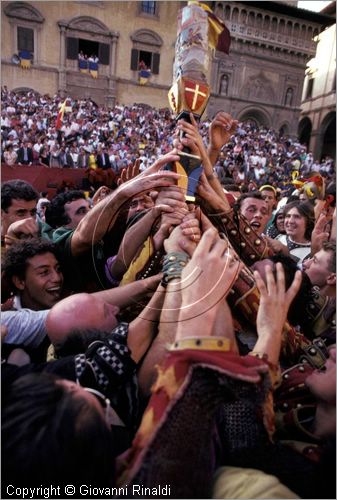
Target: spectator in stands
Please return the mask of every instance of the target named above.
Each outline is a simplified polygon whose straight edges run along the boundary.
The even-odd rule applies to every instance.
[[[29,183],[19,180],[14,180],[12,181],[8,181],[2,184],[1,202],[2,218],[2,239],[6,234],[9,226],[13,223],[30,217],[35,218],[36,212],[36,206],[38,198],[38,194]]]
[[[6,147],[6,149],[3,155],[4,157],[5,163],[10,166],[12,166],[15,164],[16,164],[18,156],[16,152],[14,151],[13,146],[14,145],[10,144]]]
[[[24,140],[21,146],[18,151],[18,156],[17,158],[18,164],[23,165],[32,165],[33,161],[33,153],[32,149],[29,145],[29,144],[28,140]]]

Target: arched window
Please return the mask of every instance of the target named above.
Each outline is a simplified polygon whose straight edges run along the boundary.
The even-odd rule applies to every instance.
[[[264,15],[263,25],[263,29],[265,30],[269,30],[270,28],[270,18],[267,14],[265,17]]]
[[[279,24],[279,32],[280,34],[284,34],[285,32],[285,23],[284,19],[280,19]]]
[[[12,52],[18,54],[21,52],[28,52],[31,56],[32,61],[35,63],[39,63],[40,43],[40,33],[44,18],[38,10],[27,2],[9,2],[4,9],[5,15],[9,18],[9,22],[11,26],[12,34],[11,40],[13,40]]]
[[[312,97],[314,84],[314,77],[310,77],[312,78],[308,78],[307,83],[307,85],[305,95],[305,99],[310,99]]]
[[[286,92],[284,105],[285,104],[287,106],[291,106],[293,101],[293,93],[294,93],[292,88],[290,87],[289,87]]]
[[[228,94],[228,89],[229,79],[228,75],[224,74],[224,76],[223,74],[220,81],[220,85],[219,94],[227,96]]]
[[[289,134],[289,128],[288,124],[285,123],[280,127],[279,132],[280,136],[284,136]]]
[[[256,16],[256,27],[258,28],[262,28],[263,22],[262,14],[258,13]]]
[[[63,20],[58,22],[61,33],[65,33],[65,62],[66,67],[74,69],[78,67],[82,55],[87,57],[87,61],[92,56],[99,59],[99,75],[109,76],[110,72],[112,45],[113,41],[118,38],[118,34],[110,31],[108,27],[102,22],[95,18],[87,16],[78,16],[69,21]]]
[[[232,19],[231,19],[233,23],[237,23],[239,19],[239,10],[238,8],[234,8],[232,12]]]
[[[293,27],[293,23],[290,21],[288,21],[286,25],[286,35],[290,36],[292,35]],[[297,25],[298,27],[298,24]]]
[[[225,13],[224,20],[230,20],[231,16],[231,9],[230,5],[226,5],[225,8]]]
[[[222,3],[218,2],[216,5],[215,11],[215,15],[221,19],[223,19],[224,15],[224,7]]]
[[[242,11],[241,9],[240,16],[240,23],[242,24],[246,23],[247,19],[247,11],[243,9]]]
[[[139,71],[141,62],[155,75],[159,74],[160,66],[160,52],[163,41],[159,35],[151,30],[145,29],[139,29],[130,36],[133,43],[133,47],[131,51],[131,60],[130,69],[133,71]]]
[[[255,13],[251,11],[250,11],[248,15],[248,25],[252,27],[253,27],[255,23]]]
[[[305,117],[299,122],[298,129],[298,135],[300,144],[305,144],[309,147],[312,129],[312,124],[311,120],[307,117]]]

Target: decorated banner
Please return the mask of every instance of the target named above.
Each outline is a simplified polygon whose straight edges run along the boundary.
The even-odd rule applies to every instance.
[[[78,63],[79,61],[79,68],[80,72],[84,73],[88,73],[89,69],[89,62],[87,58],[79,58]]]
[[[21,68],[26,69],[30,69],[31,67],[32,56],[30,52],[25,50],[21,51],[19,53],[20,64]]]
[[[139,83],[142,85],[144,85],[148,83],[149,79],[151,76],[151,71],[147,69],[141,69],[139,72]]]
[[[95,56],[90,56],[88,62],[89,60],[89,72],[94,79],[98,78],[98,65],[99,59]]]
[[[187,6],[180,10],[178,18],[177,38],[175,48],[175,58],[173,70],[173,82],[168,94],[169,103],[171,108],[176,114],[176,120],[183,119],[190,122],[190,112],[198,122],[207,105],[210,93],[210,87],[207,80],[209,61],[209,49],[213,48],[228,53],[230,41],[229,32],[224,23],[215,16],[207,5],[196,2],[189,2]],[[183,188],[187,184],[186,200],[194,201],[194,193],[202,170],[200,158],[191,155],[187,147],[180,155],[181,160],[168,168],[185,173],[186,182],[182,178],[179,182]]]
[[[55,126],[56,130],[57,130],[61,129],[63,122],[64,115],[67,103],[67,99],[65,99],[65,100],[61,105],[59,109],[56,121],[56,125]]]

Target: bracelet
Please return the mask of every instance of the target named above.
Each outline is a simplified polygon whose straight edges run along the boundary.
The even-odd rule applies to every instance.
[[[164,257],[163,264],[163,277],[161,281],[161,286],[166,287],[169,281],[173,279],[180,278],[183,269],[189,261],[189,257],[186,253],[182,252],[171,252]]]
[[[169,348],[170,351],[174,351],[187,349],[206,350],[218,351],[222,351],[226,352],[231,350],[232,345],[232,341],[227,338],[222,337],[218,336],[213,336],[211,337],[187,337],[173,343]]]

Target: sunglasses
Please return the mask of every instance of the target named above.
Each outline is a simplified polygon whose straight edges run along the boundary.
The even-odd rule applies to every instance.
[[[109,427],[116,426],[120,426],[125,427],[125,425],[112,407],[110,401],[105,395],[98,391],[94,389],[87,387],[83,387],[84,390],[89,393],[96,397],[102,407],[104,411],[105,419],[106,422]]]

